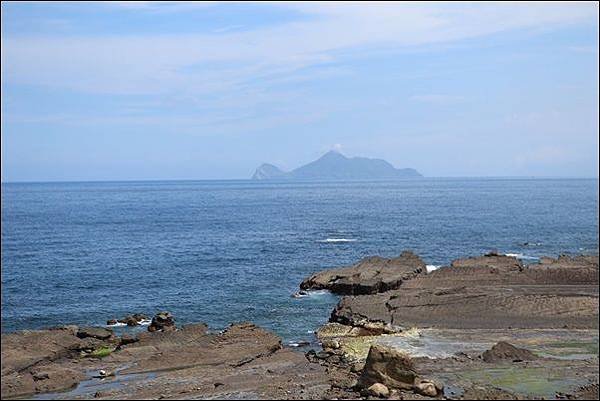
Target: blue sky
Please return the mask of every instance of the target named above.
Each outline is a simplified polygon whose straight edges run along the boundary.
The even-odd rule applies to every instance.
[[[158,2],[66,3],[2,2],[2,181],[249,178],[257,165],[267,161],[289,170],[314,159],[334,147],[347,155],[383,158],[398,167],[413,167],[428,176],[555,176],[598,177],[598,3],[387,3],[383,4],[281,3],[166,3]]]

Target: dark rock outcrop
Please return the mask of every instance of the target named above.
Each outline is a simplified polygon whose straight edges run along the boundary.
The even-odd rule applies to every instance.
[[[174,317],[168,312],[160,312],[155,315],[152,319],[151,323],[148,327],[148,332],[163,331],[172,331],[176,330]]]
[[[368,257],[351,266],[322,271],[315,274],[306,279],[301,283],[300,288],[306,290],[326,289],[338,294],[351,295],[359,295],[379,293],[398,288],[404,282],[425,274],[425,264],[421,258],[409,251],[405,251],[397,258]]]

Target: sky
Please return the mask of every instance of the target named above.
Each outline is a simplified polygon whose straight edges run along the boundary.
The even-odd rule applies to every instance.
[[[268,161],[287,171],[313,160],[334,148],[349,156],[383,158],[399,168],[411,167],[430,177],[501,176],[598,177],[598,3],[352,3],[90,2],[2,2],[2,72],[1,77],[2,181],[57,181],[185,179],[248,179],[258,165]]]

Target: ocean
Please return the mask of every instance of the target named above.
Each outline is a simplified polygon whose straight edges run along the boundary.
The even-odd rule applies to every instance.
[[[152,181],[136,182],[44,183],[2,183],[2,332],[67,324],[104,325],[106,320],[138,312],[150,315],[163,309],[171,312],[179,324],[202,321],[217,331],[232,322],[250,321],[273,330],[287,342],[313,339],[311,333],[326,321],[339,298],[322,290],[300,299],[291,297],[304,277],[323,269],[347,265],[371,255],[393,257],[410,248],[432,266],[448,264],[455,258],[480,254],[495,249],[533,263],[541,255],[598,254],[598,179],[437,179],[426,179],[378,182]]]

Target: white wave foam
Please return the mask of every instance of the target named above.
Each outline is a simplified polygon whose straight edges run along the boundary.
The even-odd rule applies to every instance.
[[[308,341],[289,341],[288,344],[289,347],[301,347],[310,345],[310,342]]]
[[[321,296],[330,294],[330,291],[326,290],[309,290],[308,292],[307,290],[308,296]]]
[[[149,319],[144,319],[140,321],[139,320],[138,325],[145,326],[149,325],[151,322],[151,320]],[[109,325],[105,325],[108,327],[123,327],[128,325],[126,323],[118,322],[117,323]]]
[[[442,266],[440,265],[426,265],[426,272],[429,273],[438,269]]]
[[[514,257],[518,259],[525,260],[539,260],[539,257],[532,256],[521,254],[523,253],[506,253],[505,256]]]
[[[315,297],[319,297],[330,294],[330,291],[329,291],[325,289],[323,290],[302,290],[293,294],[292,297],[295,298],[304,298]]]
[[[324,240],[317,240],[317,242],[324,243],[336,243],[353,242],[357,241],[356,239],[338,238],[328,238]]]

